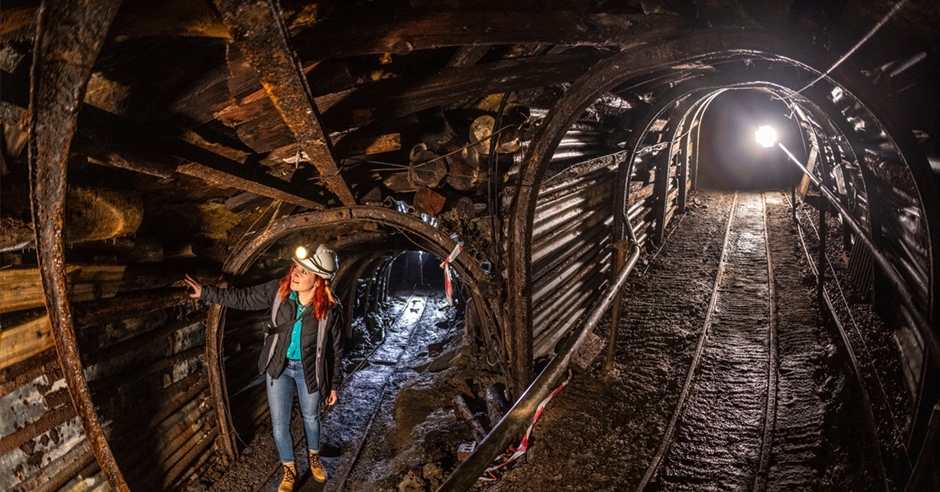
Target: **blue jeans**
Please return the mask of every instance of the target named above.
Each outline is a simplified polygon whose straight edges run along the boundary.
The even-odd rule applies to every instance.
[[[287,360],[285,368],[278,378],[272,379],[270,375],[266,373],[266,386],[275,442],[282,463],[294,463],[293,441],[290,425],[294,391],[297,390],[301,412],[303,418],[308,450],[319,451],[319,432],[320,428],[319,409],[319,392],[308,393],[305,381],[302,362],[298,360]]]

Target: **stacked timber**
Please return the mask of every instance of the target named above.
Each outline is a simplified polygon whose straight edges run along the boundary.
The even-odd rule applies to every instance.
[[[64,237],[68,246],[64,272],[75,343],[86,388],[71,388],[65,377],[53,325],[46,308],[46,299],[39,266],[27,264],[30,256],[6,248],[0,276],[0,467],[12,473],[0,473],[0,490],[91,490],[110,486],[86,432],[76,401],[90,399],[94,417],[101,426],[114,463],[131,490],[178,490],[220,460],[216,412],[208,387],[204,360],[205,328],[201,305],[193,301],[179,288],[185,267],[160,240],[130,237],[141,222],[140,202],[121,194],[78,189],[70,191],[70,198],[85,204],[67,216]]]

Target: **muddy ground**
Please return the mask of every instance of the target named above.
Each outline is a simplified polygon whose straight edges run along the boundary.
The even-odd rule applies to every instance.
[[[622,319],[613,372],[602,372],[603,352],[587,371],[575,373],[571,383],[552,400],[534,428],[529,453],[496,480],[477,482],[476,491],[634,490],[644,477],[652,455],[657,451],[698,341],[714,284],[728,214],[734,195],[718,193],[695,193],[688,212],[673,219],[664,248],[646,251],[625,289]],[[485,403],[486,387],[503,382],[497,370],[489,365],[463,332],[461,307],[448,307],[440,293],[422,292],[424,309],[409,328],[393,328],[387,335],[400,349],[384,360],[371,362],[373,386],[347,387],[340,395],[341,403],[324,413],[323,452],[330,478],[324,486],[304,477],[299,490],[393,491],[412,492],[435,490],[456,466],[459,446],[475,441],[471,428],[455,408],[454,397],[463,397],[487,431],[489,427]],[[867,432],[864,408],[860,408],[860,389],[840,341],[816,304],[814,277],[808,265],[784,194],[765,194],[768,248],[773,256],[779,338],[774,432],[766,490],[879,490],[892,489],[890,478],[881,476],[875,432]],[[269,429],[263,429],[244,451],[237,464],[211,483],[207,479],[193,484],[190,490],[275,490],[280,475]],[[412,308],[409,293],[401,293],[385,317],[393,321]],[[652,477],[649,490],[704,490],[691,483],[679,486]],[[700,467],[714,469],[715,490],[736,488],[721,481],[721,461],[699,463]],[[609,328],[605,320],[594,332],[606,339]],[[851,309],[865,310],[858,299]]]

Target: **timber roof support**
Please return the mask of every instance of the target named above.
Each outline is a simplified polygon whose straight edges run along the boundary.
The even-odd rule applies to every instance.
[[[300,146],[317,169],[324,184],[335,193],[344,206],[354,206],[356,202],[348,185],[339,173],[335,159],[332,144],[321,127],[319,112],[313,99],[302,68],[293,53],[288,38],[289,34],[277,6],[268,1],[216,0],[216,4],[232,36],[232,44],[239,49],[257,73],[262,85],[284,121],[294,134]]]

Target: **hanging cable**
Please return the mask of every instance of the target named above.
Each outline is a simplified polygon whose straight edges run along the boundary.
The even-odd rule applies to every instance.
[[[840,65],[850,56],[872,37],[882,27],[906,4],[908,0],[900,0],[866,35],[847,52],[834,63],[829,69],[814,80],[798,91],[790,96],[791,97],[802,92],[829,75],[832,71]]]
[[[495,157],[499,136],[490,139],[490,143],[487,176],[488,174],[487,186],[488,204],[490,211],[491,240],[493,245],[494,265],[497,292],[501,291],[500,261],[499,246],[496,233],[497,219],[496,220],[498,196],[497,198],[498,186],[496,180],[497,171],[496,166],[497,160]],[[502,120],[506,104],[510,93],[506,92],[503,96],[497,111],[491,136],[496,135],[505,129],[500,127]]]

